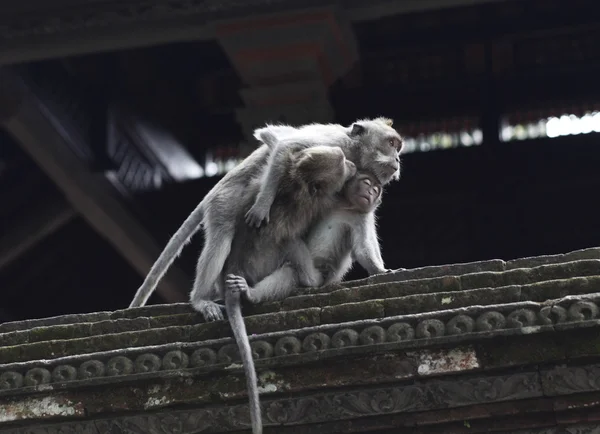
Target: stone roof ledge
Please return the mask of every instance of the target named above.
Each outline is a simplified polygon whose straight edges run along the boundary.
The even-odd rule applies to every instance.
[[[244,311],[258,370],[266,433],[384,432],[402,427],[416,433],[488,433],[492,424],[497,432],[547,433],[596,432],[600,400],[600,247],[558,255],[526,258],[510,261],[495,260],[406,270],[317,289],[304,290],[283,301],[245,307]],[[171,304],[0,324],[0,433],[181,433],[249,431],[245,380],[227,322],[206,323],[186,304]]]

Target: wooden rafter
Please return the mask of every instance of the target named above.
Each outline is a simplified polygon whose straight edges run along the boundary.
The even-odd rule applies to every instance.
[[[0,69],[0,119],[7,130],[12,134],[22,147],[63,193],[73,208],[129,262],[131,266],[144,277],[160,252],[160,247],[146,230],[140,224],[118,197],[113,187],[103,175],[92,173],[70,150],[69,141],[74,139],[42,102],[23,82],[16,74],[6,69]],[[176,302],[185,301],[190,282],[187,277],[178,267],[173,267],[163,280],[157,291],[168,302]],[[136,288],[132,288],[132,294]]]

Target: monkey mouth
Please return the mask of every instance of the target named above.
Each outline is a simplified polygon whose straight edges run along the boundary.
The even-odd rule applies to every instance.
[[[368,206],[370,203],[370,197],[363,195],[359,195],[358,197],[359,199],[363,204]]]

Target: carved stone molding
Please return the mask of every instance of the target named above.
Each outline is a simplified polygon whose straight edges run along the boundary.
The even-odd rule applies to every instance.
[[[311,396],[266,401],[262,403],[262,412],[265,425],[269,426],[306,424],[390,414],[466,406],[476,404],[535,398],[543,395],[537,371],[492,377],[451,380],[433,380],[423,383],[342,392],[322,393]],[[55,427],[22,428],[9,431],[0,429],[0,433],[28,434],[33,433],[102,433],[121,432],[134,434],[151,433],[177,434],[204,432],[221,432],[248,428],[250,424],[247,405],[239,405],[180,411],[164,411],[159,413],[62,425],[58,431]]]
[[[383,320],[359,321],[354,323],[307,328],[293,333],[287,332],[269,333],[252,337],[252,346],[255,358],[258,362],[281,356],[293,357],[308,353],[319,353],[333,349],[337,358],[347,350],[349,354],[356,354],[356,347],[362,347],[366,351],[381,345],[399,344],[422,341],[426,344],[431,344],[442,338],[454,337],[475,338],[480,334],[499,333],[512,330],[527,334],[538,333],[546,327],[595,320],[599,315],[597,302],[569,297],[570,302],[563,305],[546,306],[536,303],[523,303],[519,306],[510,305],[462,309],[452,314],[441,312],[427,315],[423,318],[419,315],[387,318]],[[33,392],[41,386],[110,378],[196,368],[216,370],[240,361],[237,347],[231,339],[221,339],[214,341],[206,341],[195,344],[158,346],[150,350],[130,348],[121,350],[117,354],[113,351],[45,361],[38,361],[0,365],[0,396],[22,388]]]

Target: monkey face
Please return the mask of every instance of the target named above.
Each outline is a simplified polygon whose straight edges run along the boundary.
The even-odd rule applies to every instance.
[[[373,173],[383,186],[393,180],[398,180],[400,176],[400,153],[403,145],[403,141],[399,134],[391,126],[391,121],[383,118],[373,120],[359,121],[353,124],[350,131],[350,136],[358,139],[360,148],[360,158],[358,164],[360,170],[367,170]]]
[[[348,201],[360,212],[367,213],[375,209],[381,202],[382,186],[374,177],[364,173],[359,173],[346,184],[345,194]]]

